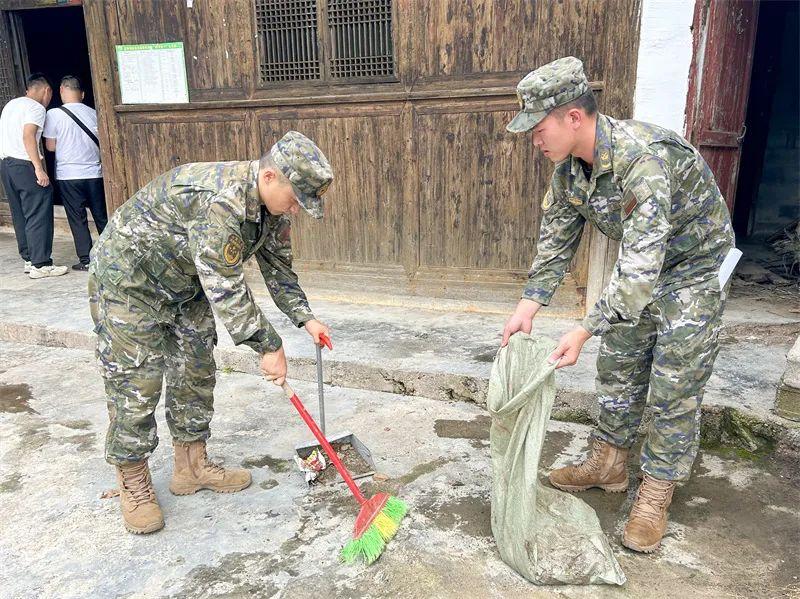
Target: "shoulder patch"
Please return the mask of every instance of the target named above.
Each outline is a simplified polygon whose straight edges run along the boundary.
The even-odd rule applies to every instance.
[[[242,238],[234,234],[231,234],[228,239],[223,248],[223,255],[226,265],[231,266],[235,265],[240,261],[242,256],[243,243]]]
[[[653,195],[652,190],[646,180],[641,178],[625,192],[623,203],[622,221],[626,220],[639,204],[643,202]]]
[[[553,204],[552,189],[549,187],[542,201],[541,206],[543,211],[548,211]]]

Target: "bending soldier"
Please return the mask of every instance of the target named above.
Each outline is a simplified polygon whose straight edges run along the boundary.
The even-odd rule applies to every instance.
[[[291,131],[278,141],[260,161],[186,164],[167,172],[147,184],[116,211],[92,252],[89,281],[91,310],[97,336],[97,354],[105,381],[110,420],[105,449],[107,461],[116,467],[125,527],[133,533],[150,533],[165,526],[146,462],[158,444],[154,413],[163,388],[167,421],[173,440],[175,461],[170,491],[181,496],[205,488],[218,492],[234,492],[248,487],[252,478],[247,470],[224,469],[208,460],[206,446],[213,409],[216,332],[212,307],[236,344],[246,344],[261,355],[261,370],[275,384],[282,384],[288,370],[281,338],[259,309],[244,279],[243,262],[254,255],[273,300],[297,327],[304,327],[317,344],[328,328],[314,317],[292,266],[289,216],[303,209],[318,219],[323,215],[322,197],[333,179],[330,164],[316,145],[302,134]]]

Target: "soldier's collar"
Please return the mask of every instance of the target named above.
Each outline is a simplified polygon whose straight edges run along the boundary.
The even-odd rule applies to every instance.
[[[576,156],[570,155],[568,159],[569,161],[569,167],[572,181],[576,181],[576,178],[584,173],[582,166],[583,161]],[[586,177],[587,182],[591,177]]]
[[[261,209],[263,205],[258,193],[258,185],[259,161],[251,161],[248,170],[249,175],[246,199],[246,220],[258,223],[261,219],[262,210]]]
[[[605,115],[598,113],[596,132],[595,151],[594,156],[593,175],[595,178],[603,174],[612,170],[613,162],[612,127],[610,120]]]

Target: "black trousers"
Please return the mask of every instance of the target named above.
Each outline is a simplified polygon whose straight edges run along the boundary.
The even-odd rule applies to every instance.
[[[94,178],[90,179],[57,180],[57,184],[62,196],[64,207],[75,245],[77,256],[83,264],[89,264],[89,254],[92,247],[92,240],[88,225],[86,210],[88,208],[92,215],[98,234],[103,232],[108,220],[102,178]]]
[[[51,184],[46,187],[38,185],[33,165],[31,161],[7,157],[0,164],[0,177],[8,197],[19,253],[23,260],[30,261],[36,268],[53,264],[51,258],[53,239],[53,189]]]

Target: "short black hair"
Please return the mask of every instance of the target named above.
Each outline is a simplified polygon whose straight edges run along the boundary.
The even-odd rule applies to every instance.
[[[44,85],[51,87],[50,83],[45,74],[41,72],[33,72],[25,79],[26,85],[26,90]]]
[[[576,99],[555,109],[559,114],[563,114],[572,109],[575,108],[584,110],[590,116],[595,114],[598,110],[596,98],[591,88],[590,88]]]
[[[83,91],[80,79],[78,77],[71,75],[66,75],[60,80],[60,85],[69,89],[76,91]]]

